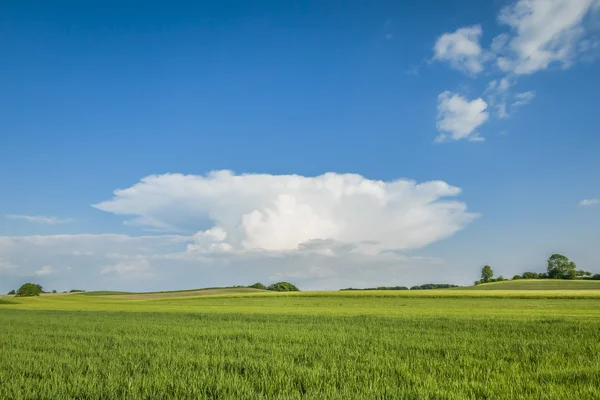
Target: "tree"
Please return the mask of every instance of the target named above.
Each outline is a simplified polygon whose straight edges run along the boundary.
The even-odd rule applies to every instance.
[[[536,279],[540,278],[540,274],[539,273],[531,272],[525,272],[522,274],[522,278],[525,279]]]
[[[504,281],[505,279],[501,274],[497,279],[498,282]]]
[[[490,282],[493,276],[493,271],[489,265],[485,265],[482,269],[481,274],[482,281],[485,283]]]
[[[249,286],[249,288],[261,289],[262,290],[267,290],[267,287],[263,284],[259,282],[258,282],[254,284]]]
[[[273,291],[285,292],[294,291],[299,291],[299,289],[294,285],[288,282],[279,282],[272,284],[266,289]]]
[[[9,292],[8,291],[8,295],[15,295],[16,293],[16,292],[14,289]]]
[[[57,293],[57,290],[52,290],[52,293],[55,294]]]
[[[519,275],[514,275],[512,279],[513,280],[518,280],[523,279],[523,277]]]
[[[576,265],[575,263],[569,260],[566,256],[559,254],[553,254],[548,260],[548,265],[547,269],[548,273],[548,277],[551,279],[573,279],[577,276]]]
[[[26,297],[39,296],[42,291],[42,287],[40,285],[31,283],[25,283],[17,290],[16,295],[18,297]]]

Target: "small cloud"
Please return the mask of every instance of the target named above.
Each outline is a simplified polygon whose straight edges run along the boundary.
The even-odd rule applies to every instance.
[[[461,95],[447,91],[442,93],[438,97],[438,115],[437,128],[440,133],[436,139],[436,142],[441,142],[449,138],[454,140],[467,139],[478,141],[483,140],[475,133],[475,129],[482,125],[490,117],[487,111],[487,104],[483,99],[479,98],[470,101]]]
[[[383,33],[383,37],[387,40],[392,40],[394,37],[394,25],[392,19],[387,19],[381,28],[381,29]]]
[[[17,268],[17,266],[7,261],[0,261],[0,270],[6,270],[13,269]]]
[[[507,119],[509,116],[506,109],[506,105],[505,103],[501,103],[496,105],[496,114],[497,118],[502,119]]]
[[[40,269],[35,271],[34,274],[36,276],[46,276],[51,274],[54,272],[51,266],[47,265],[45,266],[44,266]]]
[[[535,97],[535,91],[527,91],[529,92],[518,93],[515,95],[516,101],[512,103],[512,107],[517,107],[531,103],[531,102]]]
[[[589,206],[600,205],[600,198],[595,198],[597,199],[585,199],[579,202],[579,205],[582,206]]]
[[[404,71],[404,74],[410,76],[419,76],[420,72],[419,69],[420,69],[418,65],[414,65]]]
[[[47,224],[51,225],[69,223],[74,220],[70,218],[63,219],[55,217],[49,216],[40,216],[18,215],[12,214],[5,217],[9,219],[21,220],[34,223]]]
[[[476,75],[484,70],[484,64],[488,61],[493,58],[494,55],[482,49],[479,42],[483,32],[480,25],[472,25],[474,26],[463,27],[451,33],[443,33],[437,40],[434,46],[434,60],[445,61],[449,63],[452,68],[463,72],[468,75],[472,76]]]

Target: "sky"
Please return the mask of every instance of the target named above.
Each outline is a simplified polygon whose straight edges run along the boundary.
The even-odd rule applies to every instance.
[[[7,0],[0,7],[0,292],[6,292],[32,280],[48,290],[164,290],[291,281],[304,290],[439,283],[472,284],[486,263],[505,278],[527,271],[544,271],[550,254],[564,253],[581,268],[600,274],[600,123],[600,0],[424,1],[327,2],[319,1],[196,2],[70,1],[39,2]]]

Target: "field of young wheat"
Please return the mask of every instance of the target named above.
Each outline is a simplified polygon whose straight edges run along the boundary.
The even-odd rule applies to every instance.
[[[380,293],[305,293],[295,296],[243,294],[155,298],[71,295],[22,299],[2,298],[0,304],[0,399],[332,399],[600,399],[600,298],[587,291],[577,296],[544,293],[507,296],[494,291],[479,297],[462,297],[447,291],[449,297],[418,294]]]

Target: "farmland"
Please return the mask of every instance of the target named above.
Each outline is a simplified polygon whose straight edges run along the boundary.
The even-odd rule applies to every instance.
[[[450,289],[425,291],[307,292],[285,294],[227,290],[145,296],[104,292],[31,298],[0,297],[0,398],[30,399],[39,398],[134,398],[311,399],[390,398],[407,399],[485,399],[506,398],[529,399],[595,399],[600,397],[600,291],[589,288],[578,290],[570,287],[565,290],[488,290]]]

